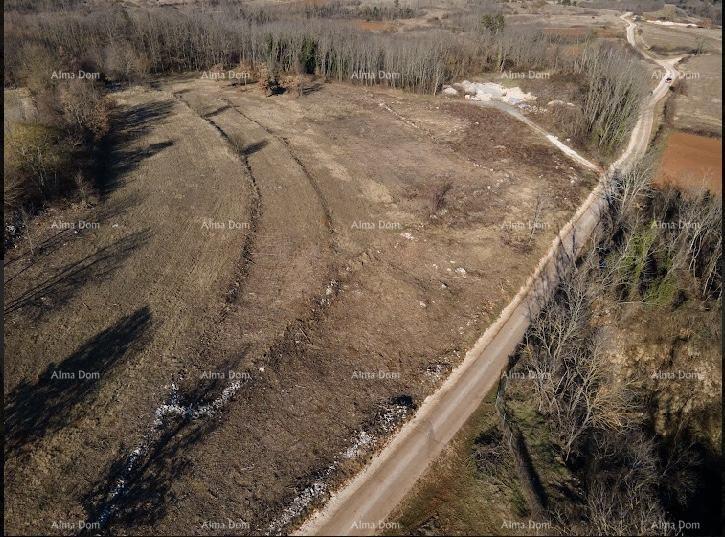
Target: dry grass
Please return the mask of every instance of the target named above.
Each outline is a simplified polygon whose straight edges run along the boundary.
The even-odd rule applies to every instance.
[[[720,137],[722,136],[722,56],[718,54],[707,54],[692,57],[682,64],[681,71],[685,79],[681,80],[679,84],[683,89],[682,93],[674,97],[672,105],[673,109],[672,123],[675,128],[697,133]]]

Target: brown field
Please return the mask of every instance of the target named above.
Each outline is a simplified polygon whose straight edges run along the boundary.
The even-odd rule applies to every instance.
[[[696,28],[669,27],[653,24],[641,24],[641,36],[644,43],[651,51],[665,56],[682,54],[691,52],[699,47],[705,52],[712,53],[722,53],[722,37],[721,30]]]
[[[395,91],[319,83],[306,95],[265,98],[256,86],[239,87],[197,78],[163,80],[117,92],[116,140],[109,150],[106,191],[95,206],[58,209],[38,217],[32,226],[33,256],[26,240],[10,251],[5,266],[6,413],[15,431],[6,446],[6,529],[13,533],[58,533],[53,521],[94,519],[102,511],[129,452],[147,438],[157,406],[168,400],[174,382],[182,399],[200,406],[218,396],[229,381],[209,379],[208,373],[244,372],[249,380],[217,417],[184,422],[152,442],[152,454],[126,478],[129,492],[114,503],[113,533],[200,533],[204,522],[232,518],[249,522],[252,534],[262,532],[321,474],[332,484],[347,477],[364,463],[372,446],[353,457],[339,459],[363,430],[377,439],[390,430],[386,411],[406,412],[431,392],[521,286],[553,237],[597,180],[520,123],[495,110]],[[94,380],[53,380],[57,370],[98,372]],[[360,371],[393,373],[382,381],[355,378]],[[53,223],[94,222],[93,228],[59,229]],[[27,406],[28,396],[44,392],[44,405]],[[539,206],[536,232],[527,229]],[[334,473],[324,472],[337,459]]]
[[[545,33],[564,37],[577,38],[583,38],[590,34],[596,37],[605,38],[614,38],[621,37],[625,34],[623,28],[613,28],[601,26],[576,26],[572,27],[553,28],[551,27],[544,28]]]
[[[656,180],[656,184],[673,184],[685,190],[698,190],[705,187],[718,195],[722,195],[722,140],[676,131],[669,134]]]
[[[598,178],[557,150],[541,135],[502,111],[454,98],[416,95],[382,87],[328,83],[308,77],[299,95],[290,90],[268,98],[257,84],[237,85],[188,74],[135,81],[108,91],[115,102],[110,139],[100,147],[99,189],[89,203],[61,202],[38,213],[4,259],[5,425],[5,527],[8,534],[69,534],[68,523],[99,520],[112,509],[108,534],[261,534],[287,531],[332,489],[352,477],[441,383],[514,296]],[[519,534],[503,521],[526,521],[525,503],[510,467],[497,476],[473,475],[470,452],[478,434],[497,419],[490,396],[393,517],[410,533]],[[564,38],[560,54],[576,55],[586,34],[621,44],[625,28],[615,11],[578,9],[541,2],[511,2],[505,7],[507,24],[536,25]],[[719,140],[676,131],[668,138],[659,179],[694,188],[697,176],[714,189],[722,170]],[[547,101],[576,101],[582,89],[574,79],[505,80],[537,95],[536,105],[521,113],[569,144]],[[421,6],[418,17],[393,21],[351,21],[368,32],[422,31],[451,24],[452,14],[479,17],[468,1],[449,0]],[[719,74],[675,97],[674,124],[693,131],[723,128],[711,99]],[[28,93],[6,90],[7,121],[21,121],[35,111]],[[124,0],[130,6],[189,6],[199,0]],[[331,0],[253,0],[246,5],[288,4],[323,5]],[[690,68],[715,73],[714,55],[692,58]],[[214,410],[191,418],[162,414],[177,407]],[[244,524],[234,531],[208,528],[227,519]]]
[[[674,128],[718,137],[722,137],[722,56],[718,54],[705,54],[688,58],[681,67],[685,79],[680,82],[684,87],[674,95],[671,105],[673,109],[672,120]]]
[[[391,21],[376,21],[358,20],[354,20],[354,25],[363,30],[374,32],[390,32],[396,30],[396,26],[395,22]]]
[[[525,4],[512,6],[511,9],[513,14],[508,17],[511,22],[517,24],[539,24],[545,27],[566,28],[579,26],[584,27],[624,27],[618,18],[619,12],[605,9],[584,9],[551,4],[542,2],[540,3],[530,2]]]

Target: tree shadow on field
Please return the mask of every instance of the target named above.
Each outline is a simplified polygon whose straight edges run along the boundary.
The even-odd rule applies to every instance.
[[[67,264],[59,269],[51,276],[43,281],[36,283],[16,296],[6,301],[4,305],[4,314],[9,315],[22,310],[30,311],[30,317],[36,321],[49,311],[68,302],[73,295],[88,282],[98,282],[105,279],[121,266],[121,261],[130,255],[132,251],[146,243],[150,235],[149,230],[131,233],[91,254]]]
[[[243,157],[247,157],[259,151],[268,145],[268,140],[261,140],[263,141],[248,144],[240,149],[240,152]]]
[[[316,93],[322,89],[324,84],[320,82],[311,82],[313,83],[308,83],[301,86],[299,90],[299,96],[306,96],[311,94]]]
[[[136,169],[140,162],[156,154],[167,147],[173,145],[173,141],[168,141],[152,144],[146,147],[136,148],[128,147],[150,132],[154,125],[170,116],[175,100],[167,99],[126,107],[114,112],[111,122],[112,126],[111,134],[104,139],[100,145],[95,174],[95,185],[102,199],[124,184],[128,180],[124,176]]]
[[[52,254],[62,246],[69,239],[73,236],[73,229],[64,229],[43,238],[43,240],[34,245],[34,251],[29,263],[23,269],[16,272],[4,280],[6,284],[13,280],[37,262],[42,257]],[[3,264],[6,270],[14,264],[23,259],[31,257],[29,248],[25,255],[18,255],[8,260]]]
[[[120,452],[124,455],[116,460],[105,475],[84,497],[83,501],[89,522],[100,522],[102,532],[118,533],[109,529],[111,525],[127,529],[136,528],[140,525],[152,525],[164,516],[169,505],[174,503],[175,497],[172,486],[191,465],[191,454],[195,446],[221,425],[222,408],[213,414],[196,417],[185,415],[166,416],[147,438],[141,456],[132,463],[127,455],[131,450],[129,446],[121,446]],[[206,379],[185,390],[179,399],[181,405],[197,409],[209,404],[220,396],[224,388],[228,386],[229,380],[219,379]],[[118,483],[123,483],[122,493],[118,488]],[[225,365],[219,371],[228,369]]]
[[[83,414],[90,401],[102,386],[111,371],[140,351],[146,343],[151,320],[149,308],[145,305],[87,341],[77,350],[58,364],[51,363],[33,384],[24,381],[10,393],[5,402],[5,456],[17,451],[24,446],[66,426]],[[68,378],[71,372],[74,378]]]
[[[83,236],[91,229],[63,229],[44,236],[35,244],[32,253],[28,247],[21,253],[5,261],[4,266],[6,273],[5,284],[7,285],[43,259],[51,256],[61,249],[69,241]],[[139,198],[138,194],[130,194],[122,198],[102,205],[83,217],[83,220],[101,225],[107,224],[114,218],[122,215],[132,207],[138,204]],[[16,269],[15,265],[22,260],[26,261],[22,269]]]

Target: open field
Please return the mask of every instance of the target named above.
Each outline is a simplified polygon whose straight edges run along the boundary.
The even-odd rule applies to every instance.
[[[655,183],[660,185],[669,184],[691,191],[704,188],[721,196],[722,189],[722,69],[721,40],[711,40],[713,30],[657,26],[655,38],[673,46],[668,51],[675,50],[679,44],[685,47],[704,43],[711,52],[690,56],[682,63],[682,79],[676,85],[665,110],[665,121],[668,128],[662,157]],[[647,24],[643,38],[648,39],[648,28],[654,25]],[[653,37],[649,36],[651,45]],[[706,39],[700,35],[708,35]]]
[[[226,382],[208,382],[209,373],[244,373],[245,385],[222,416],[178,430],[153,448],[169,455],[139,469],[112,522],[119,531],[170,532],[199,531],[204,522],[229,517],[250,523],[253,531],[264,531],[280,511],[363,432],[378,435],[386,412],[419,404],[522,284],[557,229],[588,191],[595,179],[525,127],[499,111],[385,90],[326,85],[299,100],[288,95],[266,100],[256,88],[188,78],[129,88],[116,95],[119,105],[117,146],[111,152],[106,199],[95,208],[51,212],[33,223],[34,257],[25,242],[10,252],[6,264],[6,344],[9,358],[5,380],[15,431],[6,469],[8,527],[20,533],[53,531],[52,522],[69,518],[93,520],[106,502],[109,485],[131,447],[142,443],[157,406],[167,398],[173,381],[184,400],[203,402],[219,394]],[[77,378],[60,384],[51,376],[55,370],[99,371],[79,392]],[[364,448],[329,477],[331,481],[347,476],[365,459]],[[47,395],[47,406],[27,414],[28,396],[41,388]],[[55,229],[60,222],[95,222],[89,229]],[[77,468],[72,484],[55,485],[70,468]],[[65,408],[63,413],[49,421],[44,408]],[[31,325],[37,337],[27,338],[19,327]],[[233,467],[223,463],[229,451],[237,454]],[[150,505],[145,490],[155,491]]]
[[[722,54],[722,31],[715,29],[668,27],[649,23],[641,24],[641,35],[644,42],[653,52],[663,55],[673,55],[685,53],[690,53],[695,50],[700,50],[704,52]]]
[[[523,382],[513,391],[518,393],[511,404],[514,422],[520,425],[533,465],[530,473],[534,489],[541,488],[539,494],[544,500],[549,499],[547,519],[532,516],[533,512],[523,499],[519,491],[520,484],[510,470],[510,464],[497,448],[506,450],[506,439],[495,440],[496,411],[491,403],[490,395],[452,442],[444,454],[437,459],[405,500],[382,526],[388,528],[387,534],[416,534],[435,535],[468,534],[474,527],[477,534],[504,534],[512,527],[517,534],[558,534],[561,530],[566,534],[573,530],[558,528],[558,521],[567,519],[566,510],[576,503],[575,498],[584,491],[552,448],[550,438],[552,434],[535,405],[525,402],[532,397],[533,382],[529,372],[522,371]],[[482,452],[489,466],[483,471],[476,467]],[[699,513],[696,520],[710,520],[696,504],[693,509]],[[703,354],[710,354],[715,348],[714,341],[707,343]],[[630,318],[623,318],[623,326],[630,326]],[[604,338],[608,345],[612,336],[608,333]],[[706,367],[712,367],[712,360],[708,357]],[[718,376],[708,374],[709,383]],[[635,375],[646,376],[643,372],[635,371]],[[480,507],[479,502],[485,502],[485,508]],[[709,417],[704,419],[710,428]],[[712,391],[707,397],[714,399]]]
[[[722,56],[718,54],[705,54],[688,58],[682,67],[686,74],[685,79],[680,83],[684,88],[673,96],[672,109],[672,123],[675,128],[717,137],[722,137]]]
[[[202,221],[207,218],[249,221],[249,186],[232,152],[219,142],[214,130],[167,94],[130,91],[118,96],[121,107],[115,146],[109,153],[103,202],[96,207],[51,211],[34,221],[31,229],[34,251],[30,256],[28,241],[9,253],[5,262],[5,370],[6,416],[11,434],[6,439],[5,483],[10,501],[6,502],[6,527],[17,533],[53,531],[52,522],[86,519],[81,498],[126,445],[139,441],[143,424],[166,395],[166,385],[195,363],[200,341],[212,335],[213,320],[221,313],[246,234],[244,230],[224,233],[204,231]],[[34,521],[26,513],[37,505],[47,505]],[[173,170],[184,169],[184,181]],[[61,372],[74,375],[62,379]],[[213,180],[215,189],[206,187]]]
[[[595,33],[608,31],[621,36],[622,25],[618,17],[620,12],[613,10],[593,10],[562,6],[553,6],[548,4],[533,8],[523,8],[520,13],[515,13],[510,17],[511,21],[520,24],[540,25],[547,31],[561,31],[563,35],[585,35],[590,30]]]
[[[661,185],[672,184],[684,190],[692,190],[707,189],[718,195],[722,195],[722,144],[721,140],[673,130],[667,137],[656,183]]]
[[[284,534],[295,530],[374,460],[403,426],[424,414],[464,371],[470,386],[448,391],[458,407],[437,414],[455,432],[488,389],[472,389],[472,378],[492,384],[525,330],[532,312],[521,297],[533,295],[532,270],[555,277],[556,241],[573,248],[596,226],[604,207],[602,170],[643,155],[661,114],[665,123],[661,181],[681,185],[694,171],[715,187],[723,166],[714,153],[721,145],[720,41],[716,32],[649,25],[640,38],[658,56],[644,62],[632,37],[634,25],[621,11],[522,1],[480,4],[459,0],[276,1],[122,0],[112,9],[102,0],[64,6],[13,0],[6,26],[5,129],[16,128],[13,145],[7,142],[6,191],[17,195],[6,209],[4,270],[5,526],[7,534],[239,535]],[[519,534],[532,517],[511,451],[497,453],[495,472],[479,459],[498,427],[491,393],[389,521],[406,534]],[[550,463],[544,486],[556,488],[559,468],[543,418],[520,406],[527,443]],[[536,98],[477,101],[475,92],[449,91],[465,80],[519,87]],[[687,58],[686,69],[702,74],[669,88],[662,71],[677,77],[677,51],[704,43],[710,52]],[[487,348],[474,374],[469,358],[490,332],[502,337]],[[55,78],[56,71],[71,75],[82,68],[99,75],[92,81]],[[443,431],[430,418],[430,438],[441,446]],[[397,457],[388,462],[403,470],[413,457]],[[670,104],[662,114],[652,106],[667,94]],[[524,401],[528,383],[512,386]],[[233,71],[243,72],[243,82],[222,76]]]

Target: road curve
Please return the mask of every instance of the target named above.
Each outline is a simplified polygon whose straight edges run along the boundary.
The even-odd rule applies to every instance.
[[[475,410],[500,377],[509,357],[523,337],[529,323],[529,319],[556,280],[557,261],[564,255],[570,256],[579,250],[597,224],[604,205],[604,185],[614,170],[627,168],[646,152],[652,130],[655,106],[667,93],[667,76],[674,80],[678,75],[675,65],[681,58],[662,60],[652,58],[636,46],[635,25],[628,13],[622,16],[627,25],[627,39],[646,58],[662,66],[665,73],[645,105],[633,129],[627,149],[600,179],[599,183],[569,222],[563,227],[546,256],[540,261],[533,274],[498,318],[485,332],[437,392],[425,399],[416,414],[372,460],[368,466],[333,496],[321,510],[314,513],[293,535],[371,535],[376,533],[391,512]]]

